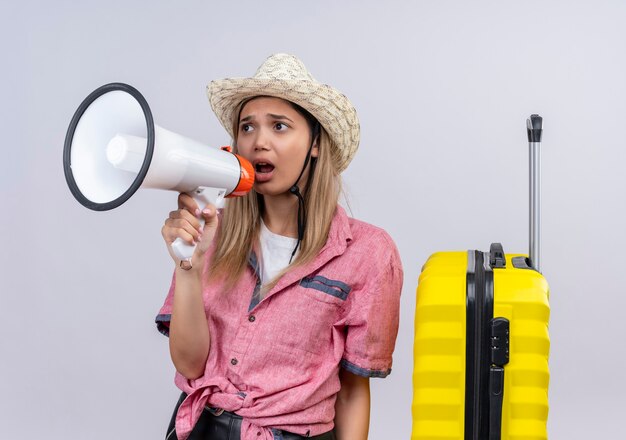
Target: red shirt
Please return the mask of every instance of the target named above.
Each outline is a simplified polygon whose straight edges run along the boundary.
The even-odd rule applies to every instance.
[[[260,284],[255,254],[251,254],[248,268],[235,286],[228,291],[219,283],[203,283],[203,296],[211,340],[211,344],[204,375],[196,380],[189,380],[176,372],[175,384],[189,395],[180,406],[176,420],[176,431],[179,440],[185,440],[195,425],[206,405],[234,412],[243,417],[241,440],[270,440],[274,438],[271,428],[306,435],[314,436],[333,429],[335,397],[340,389],[339,368],[366,377],[385,377],[390,373],[399,320],[399,304],[403,278],[402,266],[396,246],[384,230],[347,217],[343,209],[339,206],[332,222],[327,242],[313,262],[287,272],[264,298],[259,301]],[[167,335],[173,301],[174,279],[168,295],[156,319],[159,330]]]

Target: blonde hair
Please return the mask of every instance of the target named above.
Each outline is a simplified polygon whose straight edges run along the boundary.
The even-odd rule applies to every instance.
[[[305,265],[314,259],[327,241],[329,229],[338,204],[341,187],[341,178],[335,166],[338,162],[339,152],[325,130],[321,126],[318,138],[319,151],[314,170],[310,165],[308,182],[303,194],[306,211],[306,226],[298,254],[293,262],[273,279],[264,284],[262,294],[266,293],[274,287],[282,275],[294,267]],[[223,279],[228,287],[233,287],[246,268],[250,252],[257,248],[263,204],[261,195],[252,190],[246,196],[228,199],[221,218],[220,232],[216,238],[217,242],[209,269],[209,279]],[[235,138],[238,134],[238,118],[233,122]],[[234,139],[234,151],[237,152],[236,139]],[[294,209],[294,218],[298,214]]]

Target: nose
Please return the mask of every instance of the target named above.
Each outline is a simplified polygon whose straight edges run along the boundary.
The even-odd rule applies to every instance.
[[[260,128],[257,132],[257,136],[255,137],[253,146],[255,151],[269,150],[270,142],[269,137],[264,129]]]

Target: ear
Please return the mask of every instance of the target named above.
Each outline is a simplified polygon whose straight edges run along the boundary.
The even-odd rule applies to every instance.
[[[317,136],[314,140],[311,149],[311,157],[313,157],[317,158],[319,155],[319,141],[318,143],[319,136]]]

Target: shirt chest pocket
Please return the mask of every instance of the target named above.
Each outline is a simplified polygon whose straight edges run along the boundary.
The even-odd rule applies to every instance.
[[[340,318],[351,288],[343,282],[319,276],[314,276],[303,278],[294,289],[285,296],[285,312],[278,320],[279,336],[275,342],[280,350],[296,353],[301,350],[318,354],[332,349],[332,340],[333,326]]]
[[[347,299],[348,295],[351,290],[350,286],[343,282],[338,280],[334,280],[318,275],[316,276],[306,277],[301,280],[300,286],[305,288],[305,293],[320,301],[337,305],[342,307]],[[319,292],[323,294],[314,293],[314,291]]]

